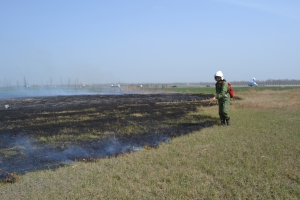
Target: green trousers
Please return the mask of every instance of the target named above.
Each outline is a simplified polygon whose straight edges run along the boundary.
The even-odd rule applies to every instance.
[[[230,118],[230,117],[228,113],[228,109],[230,104],[230,100],[225,100],[227,101],[218,101],[219,111],[219,115],[221,120],[231,119]]]

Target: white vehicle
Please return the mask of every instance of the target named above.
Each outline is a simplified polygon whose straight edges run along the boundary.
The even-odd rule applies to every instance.
[[[111,85],[111,87],[116,87],[120,88],[120,84],[116,84],[118,85]]]
[[[253,87],[257,87],[258,85],[255,81],[257,80],[254,78],[252,78],[250,82],[249,81],[248,86]]]

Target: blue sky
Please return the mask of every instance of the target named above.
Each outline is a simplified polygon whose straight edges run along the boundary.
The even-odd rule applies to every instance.
[[[247,81],[254,77],[258,80],[277,79],[300,79],[300,58],[299,54],[300,44],[300,0],[181,0],[113,0],[109,1],[99,0],[50,0],[0,0],[0,67],[1,71],[0,78],[1,83],[22,84],[24,79],[30,84],[57,84],[70,82],[91,83],[149,83],[198,82],[213,81],[213,74],[219,70],[223,71],[225,78],[230,81]]]

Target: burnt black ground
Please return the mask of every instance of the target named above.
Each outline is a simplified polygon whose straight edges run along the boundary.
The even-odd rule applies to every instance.
[[[187,114],[196,110],[199,105],[208,106],[207,100],[213,96],[209,94],[126,94],[124,95],[89,95],[67,96],[24,98],[4,99],[0,99],[0,150],[0,178],[11,172],[23,173],[36,170],[45,169],[50,169],[73,162],[75,159],[86,158],[97,158],[117,155],[123,152],[134,151],[139,149],[144,146],[156,147],[161,142],[169,142],[170,138],[189,133],[217,123],[217,120],[207,116],[193,115],[187,117]],[[37,138],[44,137],[50,138],[63,134],[62,130],[74,130],[67,133],[73,139],[58,141],[54,144],[42,143]],[[93,139],[75,140],[76,136],[89,133],[91,130],[106,134]],[[127,128],[133,126],[135,131],[130,133],[126,133]],[[4,107],[9,104],[9,108]]]

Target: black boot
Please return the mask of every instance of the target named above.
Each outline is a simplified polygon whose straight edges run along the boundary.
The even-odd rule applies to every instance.
[[[231,125],[230,120],[230,118],[226,119],[226,122],[229,127]]]
[[[224,126],[225,124],[225,119],[221,119],[221,126]]]

